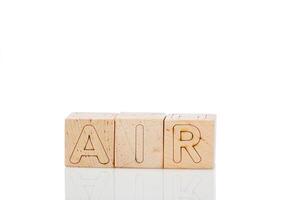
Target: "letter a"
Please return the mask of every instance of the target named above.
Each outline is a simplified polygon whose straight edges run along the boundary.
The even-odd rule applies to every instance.
[[[98,134],[94,126],[92,125],[87,125],[83,127],[83,128],[76,144],[70,158],[70,162],[74,164],[78,164],[81,161],[82,157],[95,157],[99,163],[104,164],[105,164],[109,163],[109,159],[107,154],[102,143]]]

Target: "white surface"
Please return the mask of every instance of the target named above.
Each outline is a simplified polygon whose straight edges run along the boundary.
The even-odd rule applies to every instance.
[[[0,168],[0,199],[65,199],[64,164],[64,119],[71,111],[100,111],[117,112],[140,111],[176,113],[181,112],[205,112],[217,114],[216,191],[216,199],[244,200],[263,199],[280,199],[299,200],[300,170],[300,128],[299,124],[300,102],[299,92],[300,42],[300,8],[298,0],[208,1],[168,1],[164,0],[144,1],[94,1],[62,0],[42,1],[0,0],[0,147],[1,151]]]
[[[214,170],[176,170],[144,169],[137,170],[135,169],[97,169],[75,168],[66,168],[65,172],[66,190],[66,200],[79,200],[83,199],[94,200],[102,199],[109,200],[122,200],[126,199],[137,200],[181,200],[179,199],[193,200],[200,199],[211,200],[215,199],[215,182]]]

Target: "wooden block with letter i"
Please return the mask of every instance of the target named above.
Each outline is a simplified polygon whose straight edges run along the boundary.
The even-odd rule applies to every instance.
[[[165,116],[164,114],[140,113],[121,113],[116,117],[115,126],[115,167],[136,168],[163,168],[163,125]]]
[[[65,165],[69,167],[114,167],[114,122],[115,114],[107,113],[72,113],[65,121]]]
[[[173,114],[167,116],[165,120],[164,135],[164,168],[186,168],[209,169],[214,167],[214,148],[215,126],[215,115],[181,114]]]

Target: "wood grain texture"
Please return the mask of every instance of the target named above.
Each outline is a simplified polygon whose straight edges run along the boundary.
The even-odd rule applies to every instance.
[[[116,117],[115,126],[115,167],[138,168],[163,168],[163,126],[165,115],[160,113],[156,114],[146,113],[121,113]]]
[[[115,114],[109,113],[72,113],[65,121],[65,165],[69,167],[114,167],[114,122]]]
[[[167,116],[165,120],[164,127],[164,168],[189,168],[208,169],[214,167],[214,146],[215,124],[215,115],[195,114],[173,114]]]

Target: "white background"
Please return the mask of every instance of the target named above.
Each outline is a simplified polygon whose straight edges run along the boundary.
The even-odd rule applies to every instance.
[[[263,199],[299,199],[300,172],[300,128],[299,124],[300,102],[299,92],[300,78],[300,5],[298,0],[266,0],[192,1],[166,0],[88,1],[40,0],[32,1],[0,0],[0,150],[0,199],[64,199],[65,188],[64,149],[64,118],[72,111],[116,112],[127,111],[217,113],[216,192],[216,199],[244,200]]]

